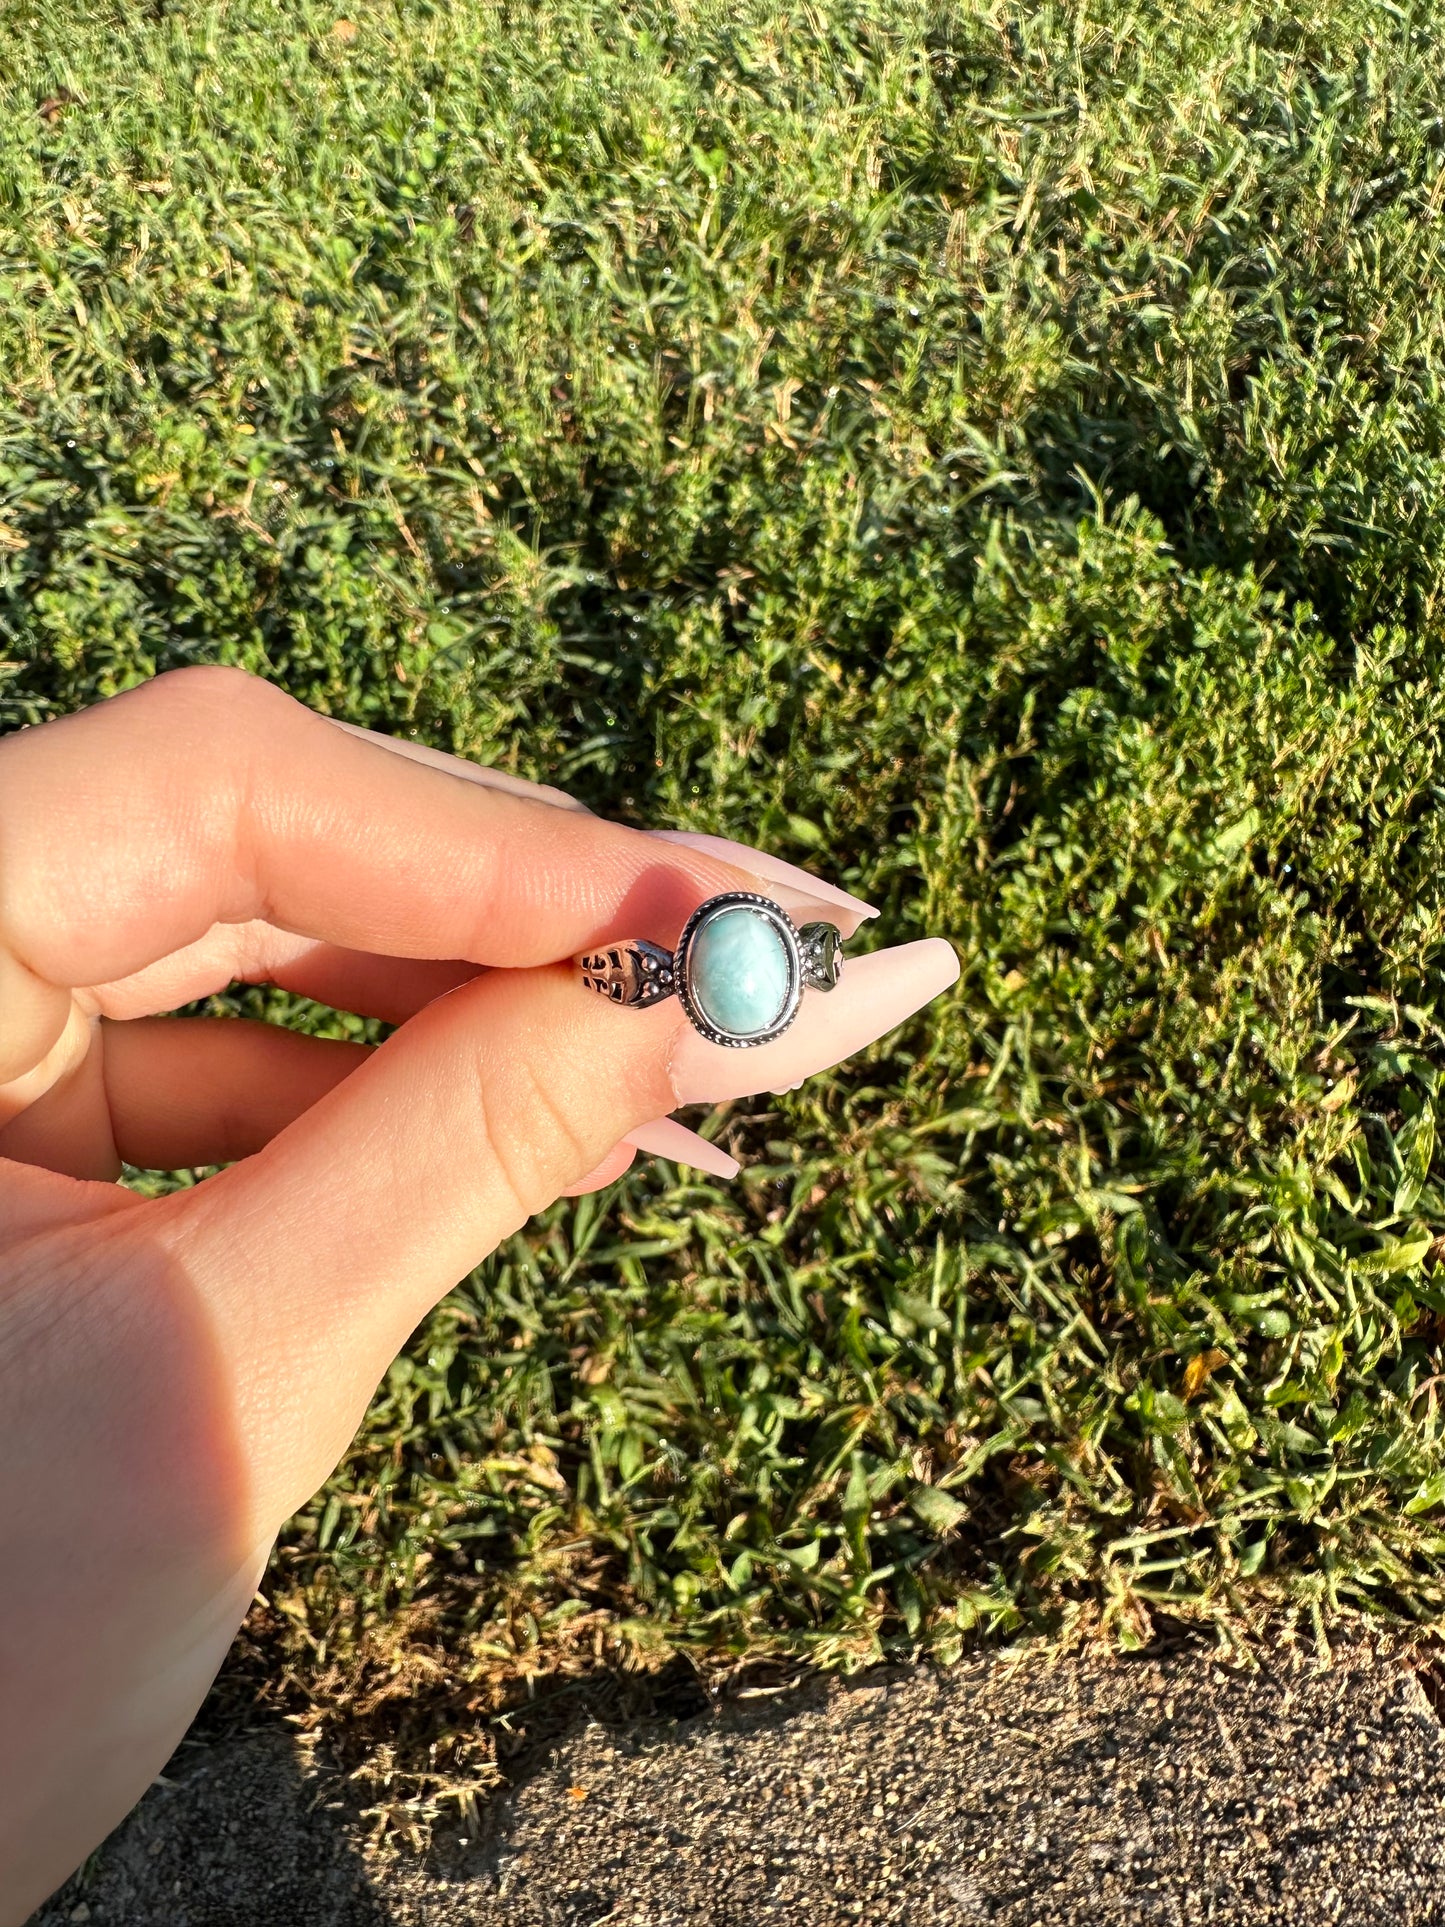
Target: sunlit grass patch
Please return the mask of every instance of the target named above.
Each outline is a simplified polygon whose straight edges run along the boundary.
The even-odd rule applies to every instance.
[[[1445,743],[1441,33],[1386,4],[1059,6],[480,6],[332,7],[240,3],[157,11],[0,7],[0,719],[37,722],[181,661],[239,661],[323,709],[549,778],[623,819],[731,833],[824,868],[883,907],[868,941],[946,933],[965,960],[958,991],[858,1061],[786,1098],[731,1107],[715,1127],[748,1168],[731,1188],[649,1162],[599,1199],[555,1205],[443,1302],[386,1378],[349,1460],[284,1536],[251,1634],[277,1688],[333,1717],[349,1693],[442,1778],[524,1679],[603,1665],[955,1655],[970,1638],[1091,1625],[1129,1646],[1184,1621],[1232,1642],[1276,1614],[1317,1640],[1345,1615],[1437,1624],[1445,1585],[1441,1105]],[[313,1027],[327,1015],[257,991],[216,1001]]]

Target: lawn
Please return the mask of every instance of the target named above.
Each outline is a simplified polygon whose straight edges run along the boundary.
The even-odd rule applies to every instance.
[[[43,720],[185,661],[241,662],[328,712],[547,778],[622,820],[734,834],[825,870],[882,907],[872,941],[945,933],[965,960],[958,989],[858,1060],[784,1098],[725,1107],[715,1129],[747,1167],[731,1186],[648,1160],[599,1197],[554,1205],[443,1302],[390,1370],[348,1460],[283,1537],[233,1674],[335,1732],[383,1735],[420,1800],[489,1745],[487,1718],[537,1682],[594,1669],[951,1658],[977,1638],[1099,1633],[1129,1648],[1184,1625],[1235,1648],[1264,1628],[1317,1645],[1358,1619],[1445,1625],[1445,1154],[1437,1150],[1445,947],[1445,30],[1425,7],[1371,0],[1012,3],[1008,0],[582,0],[86,5],[0,4],[0,726]],[[384,1032],[276,993],[237,990],[208,1004],[334,1035]],[[152,1189],[205,1176],[133,1174]]]

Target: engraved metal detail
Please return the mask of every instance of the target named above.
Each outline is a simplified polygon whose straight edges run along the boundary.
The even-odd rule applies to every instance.
[[[834,924],[819,921],[802,925],[798,930],[802,976],[805,987],[828,991],[838,984],[842,971],[842,934]]]
[[[634,940],[613,945],[581,956],[578,960],[587,987],[617,1003],[634,1008],[647,1007],[673,994],[675,987],[674,960],[671,952],[647,940]]]

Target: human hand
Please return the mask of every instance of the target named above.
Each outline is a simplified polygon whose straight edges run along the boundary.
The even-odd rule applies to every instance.
[[[498,1243],[558,1195],[611,1181],[643,1144],[688,1159],[675,1107],[793,1085],[894,1027],[957,976],[952,948],[936,938],[851,960],[836,991],[807,997],[785,1036],[746,1052],[707,1044],[674,1000],[626,1012],[582,991],[567,959],[622,935],[673,941],[696,903],[722,890],[753,889],[851,933],[868,908],[760,852],[611,825],[553,792],[329,721],[239,670],[179,670],[82,713],[0,741],[0,1455],[9,1485],[0,1538],[0,1927],[17,1927],[139,1798],[194,1715],[254,1594],[278,1527],[321,1485],[345,1450],[386,1367],[428,1309]],[[235,980],[266,982],[401,1026],[375,1050],[248,1022],[157,1017]],[[116,1184],[122,1161],[161,1168],[228,1165],[196,1187],[148,1201]]]

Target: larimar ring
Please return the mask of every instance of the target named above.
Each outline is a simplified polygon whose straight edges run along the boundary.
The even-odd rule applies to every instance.
[[[765,1044],[782,1034],[796,1017],[804,988],[829,991],[840,981],[842,931],[829,922],[811,922],[797,927],[778,903],[751,892],[726,892],[707,899],[690,915],[674,952],[645,939],[624,940],[575,958],[586,987],[628,1008],[646,1008],[676,993],[694,1027],[713,1044],[740,1048]]]

